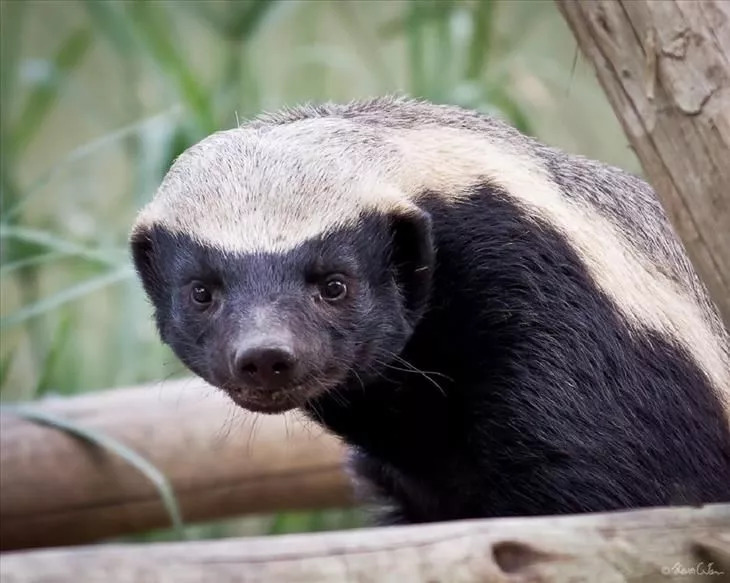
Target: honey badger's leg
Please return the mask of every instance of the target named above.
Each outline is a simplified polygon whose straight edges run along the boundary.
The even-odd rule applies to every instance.
[[[479,516],[540,514],[608,510],[629,507],[730,500],[730,444],[723,409],[697,364],[677,345],[654,331],[631,329],[612,300],[597,288],[577,253],[552,225],[527,217],[501,192],[483,185],[466,204],[448,205],[434,197],[424,205],[432,216],[437,258],[430,306],[401,357],[419,370],[433,372],[430,376],[388,370],[388,377],[363,389],[354,383],[344,398],[326,395],[312,404],[313,415],[364,453],[354,469],[398,506],[401,519],[410,522]]]

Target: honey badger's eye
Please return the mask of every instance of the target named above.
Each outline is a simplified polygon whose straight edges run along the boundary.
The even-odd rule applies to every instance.
[[[329,301],[336,301],[344,298],[347,292],[347,287],[341,276],[330,276],[321,284],[320,292],[323,298]]]
[[[212,294],[208,287],[201,284],[194,284],[191,290],[191,297],[194,302],[202,306],[209,304],[212,300]]]

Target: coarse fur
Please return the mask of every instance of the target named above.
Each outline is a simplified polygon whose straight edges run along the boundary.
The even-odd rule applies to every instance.
[[[459,108],[388,98],[347,104],[304,107],[259,118],[239,128],[214,134],[180,155],[153,200],[141,213],[131,235],[135,263],[155,307],[161,335],[193,371],[228,391],[241,406],[267,412],[298,406],[352,445],[352,467],[366,489],[393,508],[389,520],[412,522],[482,516],[575,512],[677,503],[730,501],[730,371],[727,334],[649,185],[622,171],[541,145],[498,120]],[[274,391],[241,384],[240,373],[225,354],[250,339],[284,342],[300,364],[290,386]],[[317,293],[322,277],[341,273],[349,296],[332,306]],[[190,286],[200,282],[217,291],[211,309],[197,310],[189,306]]]

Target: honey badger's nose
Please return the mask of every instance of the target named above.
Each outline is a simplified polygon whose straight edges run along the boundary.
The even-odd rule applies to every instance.
[[[297,361],[293,351],[290,347],[282,345],[280,346],[256,346],[248,347],[238,350],[234,356],[233,368],[240,381],[247,385],[259,388],[274,389],[287,385],[295,376]]]

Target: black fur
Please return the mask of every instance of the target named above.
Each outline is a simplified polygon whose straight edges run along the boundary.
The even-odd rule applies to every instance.
[[[656,505],[730,501],[730,439],[722,406],[703,373],[680,346],[652,332],[630,330],[610,299],[598,289],[570,245],[549,225],[525,216],[498,190],[482,184],[464,204],[448,205],[437,196],[427,197],[422,206],[432,220],[416,217],[393,223],[389,217],[365,216],[357,229],[305,243],[287,255],[234,256],[204,248],[188,238],[156,230],[134,242],[136,263],[155,305],[162,336],[194,371],[211,380],[210,365],[235,328],[246,328],[246,313],[252,303],[283,294],[287,300],[279,304],[282,317],[313,351],[302,353],[319,372],[327,359],[337,364],[337,387],[300,405],[315,419],[353,446],[353,468],[379,500],[393,507],[388,522],[417,522],[474,517],[583,512]],[[353,298],[338,311],[316,312],[308,301],[302,276],[314,259],[325,272],[344,259],[353,281]],[[189,309],[177,294],[192,277],[216,280],[227,293],[227,307],[207,320]]]
[[[498,190],[482,185],[467,205],[447,206],[434,197],[424,206],[433,216],[433,234],[438,251],[430,307],[400,357],[424,373],[386,371],[388,377],[359,391],[353,384],[346,401],[325,394],[308,407],[312,415],[355,447],[353,462],[356,473],[372,483],[375,495],[394,506],[389,521],[417,522],[474,517],[599,511],[643,506],[730,501],[730,441],[723,409],[704,374],[680,347],[655,333],[630,331],[609,298],[596,287],[576,253],[550,225],[525,217]]]

